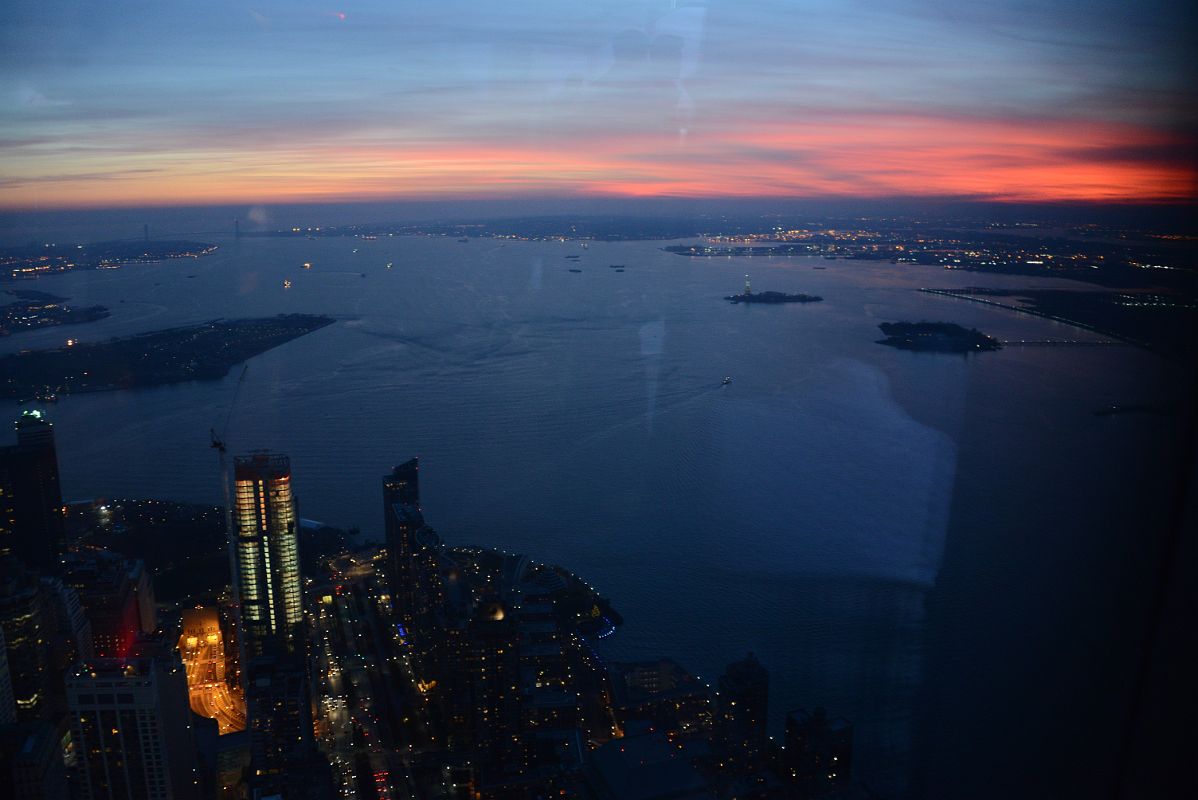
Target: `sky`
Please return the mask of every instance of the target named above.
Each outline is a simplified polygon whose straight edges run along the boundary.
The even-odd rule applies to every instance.
[[[395,199],[729,197],[861,198],[928,197],[1021,202],[1192,202],[1196,192],[1195,12],[1177,2],[949,0],[388,0],[384,2],[159,2],[7,0],[0,26],[0,209],[14,210],[234,203],[253,204]]]

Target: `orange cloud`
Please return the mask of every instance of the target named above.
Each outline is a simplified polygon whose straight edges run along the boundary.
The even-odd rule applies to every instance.
[[[512,195],[629,196],[955,197],[1005,201],[1170,201],[1194,199],[1196,181],[1190,141],[1145,127],[1068,121],[968,119],[913,115],[841,115],[783,124],[778,122],[699,126],[685,137],[674,134],[623,136],[605,134],[539,142],[458,142],[381,145],[378,132],[369,141],[341,140],[280,145],[266,148],[125,152],[25,159],[0,182],[0,208],[36,208],[245,202],[249,203],[508,196]]]

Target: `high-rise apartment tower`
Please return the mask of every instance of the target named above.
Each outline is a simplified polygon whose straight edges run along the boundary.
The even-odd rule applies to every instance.
[[[302,595],[297,528],[298,524],[291,484],[290,462],[287,456],[278,454],[256,454],[235,458],[235,548],[243,642],[247,657],[294,652],[299,642],[302,619]]]

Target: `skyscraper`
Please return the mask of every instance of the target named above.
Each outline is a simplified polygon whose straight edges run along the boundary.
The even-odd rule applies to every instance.
[[[6,657],[18,719],[27,720],[36,718],[46,706],[51,685],[47,636],[51,621],[48,617],[43,589],[37,578],[23,569],[10,558],[0,558],[0,626],[3,630],[6,647]]]
[[[43,576],[40,580],[46,596],[49,617],[53,619],[51,630],[46,631],[49,644],[50,662],[55,673],[59,675],[74,662],[83,659],[89,659],[95,656],[91,623],[75,589],[60,578]]]
[[[66,678],[66,690],[73,737],[80,756],[80,796],[85,800],[183,800],[201,797],[201,779],[190,718],[185,675],[177,654],[165,647],[157,647],[145,654],[123,659],[96,659],[78,664]]]
[[[25,410],[16,422],[17,444],[0,449],[0,555],[12,553],[34,568],[45,569],[54,565],[63,545],[63,507],[52,424],[38,410]]]
[[[240,601],[243,641],[247,658],[263,655],[296,651],[302,620],[302,600],[296,512],[291,487],[290,463],[287,456],[278,454],[256,454],[235,459],[235,489],[236,567]]]
[[[385,535],[389,556],[392,595],[396,609],[405,627],[410,630],[415,626],[418,585],[416,554],[418,550],[417,535],[425,525],[420,509],[418,471],[418,458],[413,458],[393,468],[392,473],[383,477]]]
[[[484,782],[497,782],[522,771],[520,728],[520,666],[517,645],[518,630],[515,619],[494,597],[482,602],[466,625],[460,658],[455,660],[455,665],[470,705],[465,733],[459,746],[468,744],[485,761]]]
[[[766,748],[769,675],[767,671],[751,652],[743,660],[730,664],[719,680],[717,715],[715,721],[716,744],[723,758],[724,768],[734,772],[748,772],[760,766]]]
[[[420,507],[418,475],[418,459],[414,458],[393,468],[392,473],[383,477],[384,515],[392,604],[400,625],[400,633],[409,642],[413,666],[424,680],[439,671],[438,660],[448,656],[441,633],[442,627],[439,612],[445,598],[442,576],[443,548],[439,537],[425,522]]]
[[[130,578],[130,562],[112,553],[96,549],[68,554],[63,559],[63,581],[76,591],[90,625],[94,655],[100,658],[119,658],[127,655],[139,633],[148,632],[141,630],[138,604],[134,584]]]
[[[384,477],[384,489],[385,501],[388,505],[397,503],[401,505],[412,506],[419,510],[420,506],[419,483],[419,459],[415,457],[393,468],[391,475]]]
[[[250,733],[251,767],[256,776],[277,776],[315,756],[310,690],[306,665],[303,659],[295,655],[262,657],[252,660],[247,673],[247,707]],[[276,780],[272,777],[260,782],[270,785]]]
[[[254,796],[292,795],[297,785],[310,784],[319,796],[328,780],[327,763],[322,766],[314,749],[308,668],[302,631],[303,613],[296,510],[292,490],[289,458],[279,454],[255,454],[234,459],[236,570],[240,600],[241,638],[246,661],[242,668],[251,748],[250,769]],[[314,763],[318,768],[314,777],[305,771]]]

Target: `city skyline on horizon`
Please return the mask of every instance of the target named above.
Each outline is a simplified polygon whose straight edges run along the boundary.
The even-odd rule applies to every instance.
[[[1193,57],[1186,51],[1193,14],[1160,2],[1136,10],[1110,1],[1082,11],[1062,2],[941,5],[918,0],[869,9],[832,3],[613,2],[577,9],[522,0],[503,9],[473,9],[459,2],[394,7],[364,2],[338,11],[308,3],[246,8],[232,2],[201,17],[172,7],[18,3],[0,34],[0,70],[11,89],[0,97],[0,210],[75,208],[561,197],[580,201],[629,198],[917,198],[1011,202],[1186,202],[1195,195]]]

